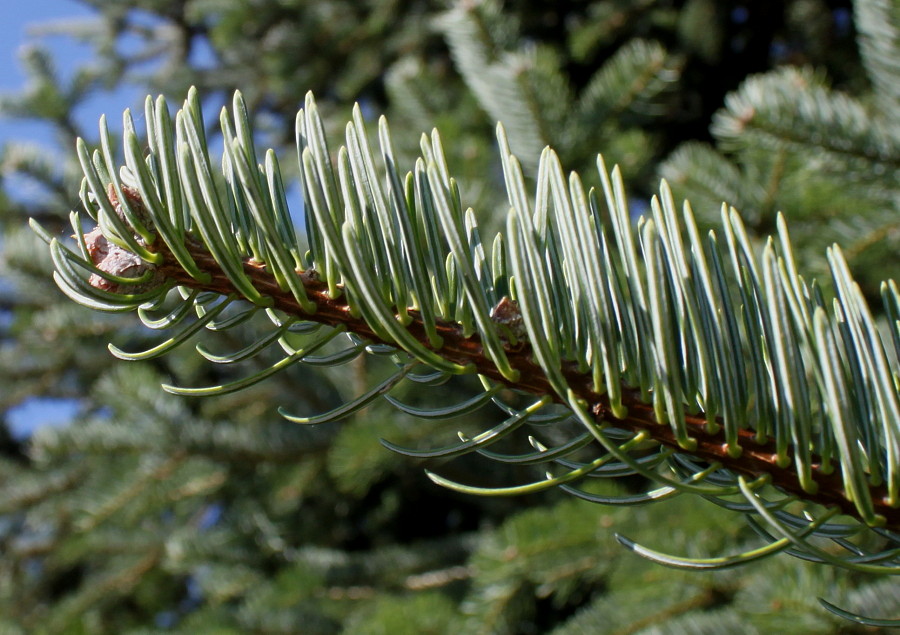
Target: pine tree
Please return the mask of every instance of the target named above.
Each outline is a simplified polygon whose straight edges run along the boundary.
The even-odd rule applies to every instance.
[[[614,531],[640,543],[696,555],[750,550],[759,544],[724,511],[701,509],[684,497],[649,507],[604,508],[545,492],[518,499],[479,499],[428,486],[416,462],[377,447],[379,436],[418,455],[460,431],[464,450],[506,418],[475,406],[493,397],[515,412],[531,403],[502,387],[493,388],[467,407],[450,407],[480,389],[466,376],[425,392],[434,375],[404,368],[417,382],[396,383],[389,350],[350,337],[338,353],[311,350],[305,360],[317,366],[354,357],[349,370],[293,366],[246,389],[202,401],[164,395],[157,384],[221,386],[268,369],[283,357],[268,349],[247,364],[211,364],[250,356],[254,342],[276,344],[296,363],[299,350],[332,334],[248,306],[224,306],[204,291],[182,293],[141,313],[150,327],[170,326],[158,311],[166,305],[175,324],[184,308],[217,332],[197,339],[202,357],[176,340],[166,356],[149,355],[141,365],[124,365],[97,353],[111,339],[119,352],[151,349],[162,340],[125,314],[100,318],[54,296],[33,238],[20,230],[23,212],[38,218],[51,236],[58,236],[66,218],[49,210],[98,208],[118,174],[100,157],[101,189],[91,196],[72,167],[59,175],[55,157],[35,153],[14,165],[31,172],[61,197],[39,209],[8,209],[3,253],[14,287],[15,335],[3,367],[15,381],[8,405],[29,394],[60,394],[85,400],[78,423],[62,430],[41,430],[26,447],[11,447],[4,465],[5,560],[2,575],[5,625],[32,631],[148,632],[154,629],[307,632],[601,632],[658,625],[698,632],[747,623],[765,633],[779,619],[815,633],[846,627],[815,604],[817,594],[866,615],[896,615],[896,584],[876,576],[851,576],[784,558],[704,576],[674,572],[640,560],[610,540]],[[390,115],[402,167],[416,151],[417,131],[440,124],[448,162],[466,197],[486,211],[485,228],[507,207],[488,154],[490,120],[510,118],[510,134],[530,176],[536,176],[541,145],[558,142],[566,165],[583,170],[593,151],[608,147],[626,175],[621,189],[638,194],[677,135],[665,133],[675,107],[689,94],[691,64],[715,59],[729,28],[691,32],[697,14],[722,15],[713,3],[691,2],[681,11],[609,2],[538,14],[511,5],[461,5],[432,21],[435,8],[423,2],[359,9],[357,3],[332,2],[302,12],[281,2],[250,11],[212,2],[190,10],[152,8],[160,20],[154,29],[139,28],[127,11],[103,8],[109,28],[89,32],[107,56],[92,77],[115,81],[130,77],[130,62],[115,53],[110,38],[133,29],[147,38],[147,51],[168,56],[148,84],[172,96],[193,83],[209,96],[240,87],[246,97],[236,112],[237,125],[256,129],[278,149],[293,142],[293,119],[300,94],[315,87],[328,136],[333,139],[352,99]],[[445,449],[429,467],[444,477],[497,489],[543,473],[469,455],[444,463],[455,451]],[[297,418],[339,407],[374,387],[374,397],[388,391],[401,412],[383,400],[366,401],[343,425],[301,426],[279,419],[274,407],[282,404]],[[577,429],[558,423],[537,427],[532,449],[506,437],[485,452],[497,460],[577,440]],[[253,196],[254,144],[240,127],[235,129],[249,158],[229,158],[239,219]],[[46,99],[35,92],[34,102],[60,105],[47,115],[66,134],[74,133],[65,104],[77,95],[41,69]],[[582,497],[638,501],[647,485],[636,477],[624,484],[578,484]],[[278,243],[266,243],[245,220],[236,240],[277,272]],[[436,260],[429,268],[465,311],[461,271]],[[191,69],[191,49],[205,39],[213,44],[219,66],[209,70]],[[261,199],[287,228],[274,157],[268,159],[273,199]],[[317,209],[306,207],[309,243],[321,254],[325,242]],[[149,102],[145,119],[166,137],[162,102]],[[889,70],[867,62],[876,77],[874,95],[884,95]],[[759,81],[779,82],[791,71],[775,71],[760,80],[747,80],[732,101]],[[766,184],[768,174],[748,168],[741,185]],[[560,460],[565,471],[597,455],[581,452]],[[324,166],[313,134],[307,168]],[[490,67],[495,83],[478,85],[478,64]],[[514,311],[501,345],[519,338]],[[305,109],[308,134],[316,120],[311,101]],[[784,15],[797,15],[810,3],[794,2]],[[472,242],[474,222],[468,218],[461,234]],[[467,330],[476,330],[474,313],[461,320]],[[447,421],[420,417],[424,413],[457,416]],[[546,99],[523,109],[530,93]],[[895,184],[880,179],[887,201]],[[773,211],[751,209],[751,220]],[[325,267],[323,285],[337,279]],[[771,219],[750,228],[771,229]]]

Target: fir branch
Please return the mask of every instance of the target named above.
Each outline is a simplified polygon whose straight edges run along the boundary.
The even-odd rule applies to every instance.
[[[749,145],[749,138],[760,146],[772,150],[786,147],[807,157],[815,157],[820,169],[841,170],[855,167],[874,182],[885,178],[893,180],[900,165],[900,142],[895,127],[884,121],[870,117],[862,104],[849,96],[828,89],[823,79],[809,70],[787,67],[779,71],[752,77],[744,82],[740,88],[726,97],[726,109],[716,114],[711,129],[725,150],[737,150]]]
[[[477,373],[489,393],[499,383],[541,397],[521,410],[492,398],[511,418],[445,452],[398,451],[421,457],[477,451],[500,461],[557,462],[565,472],[524,486],[490,489],[457,484],[432,474],[432,480],[460,491],[497,495],[538,491],[556,485],[589,500],[629,505],[684,493],[699,494],[727,508],[762,517],[768,547],[713,561],[664,556],[621,538],[623,543],[661,563],[704,569],[725,567],[790,548],[814,560],[868,572],[894,572],[892,551],[836,557],[808,541],[811,535],[848,538],[863,529],[830,522],[838,511],[873,527],[900,528],[900,399],[894,379],[897,363],[836,246],[828,254],[837,296],[831,303],[797,273],[786,225],[778,219],[778,234],[757,257],[736,210],[723,209],[724,248],[712,232],[702,241],[688,204],[680,216],[665,183],[649,215],[633,226],[618,169],[609,174],[598,156],[602,193],[585,191],[577,173],[566,178],[557,155],[547,148],[541,155],[533,204],[502,127],[497,130],[510,209],[505,235],[497,235],[488,258],[472,210],[464,211],[436,132],[421,141],[422,157],[405,177],[399,173],[386,120],[378,122],[382,166],[377,166],[360,110],[356,108],[335,162],[311,94],[297,119],[298,157],[302,170],[310,251],[304,255],[295,239],[277,161],[271,151],[258,166],[244,100],[235,95],[232,119],[223,111],[225,191],[213,179],[198,96],[192,91],[173,127],[164,100],[148,100],[149,156],[143,157],[129,114],[125,116],[126,169],[116,168],[105,123],[101,121],[101,152],[78,146],[85,177],[81,200],[100,228],[83,236],[79,216],[72,213],[79,254],[35,226],[51,248],[59,287],[78,302],[109,312],[136,309],[150,328],[181,327],[171,339],[138,354],[110,347],[122,359],[150,359],[173,349],[204,328],[223,331],[250,313],[223,313],[238,298],[266,311],[275,331],[234,356],[204,355],[215,364],[252,356],[277,340],[284,358],[248,378],[209,388],[166,388],[176,394],[213,395],[245,388],[292,364],[337,365],[354,358],[362,350],[393,357],[395,374],[358,398],[317,417],[285,417],[298,423],[331,420],[359,409],[403,379],[427,383],[452,374]],[[511,458],[485,449],[526,420],[561,421],[539,411],[552,399],[565,406],[602,454],[585,464],[573,459],[584,445],[579,437],[550,450],[534,439],[535,455]],[[609,476],[637,473],[662,486],[639,497],[603,498],[570,486],[586,475]],[[308,337],[299,349],[281,334],[296,321],[325,323],[334,329]],[[830,508],[816,516],[795,516],[782,508],[797,498]],[[343,331],[355,334],[348,350],[311,355]],[[900,294],[892,281],[883,287],[885,309],[891,316],[900,312]],[[154,318],[175,286],[182,299],[166,317]],[[432,376],[410,373],[415,362],[432,367]],[[789,497],[760,494],[769,483]]]
[[[694,457],[752,477],[769,476],[772,484],[784,491],[811,502],[840,509],[845,515],[858,516],[858,511],[845,493],[840,473],[823,469],[820,457],[812,457],[813,479],[818,486],[816,493],[805,491],[795,470],[779,465],[775,438],[760,444],[754,431],[747,429],[739,431],[742,455],[733,457],[723,430],[711,434],[705,417],[686,415],[690,435],[699,442],[689,453]],[[274,308],[298,318],[344,329],[376,342],[394,346],[395,342],[381,337],[360,317],[355,317],[344,293],[335,298],[329,296],[327,286],[312,269],[301,274],[307,296],[315,305],[315,311],[306,312],[291,293],[284,291],[264,266],[247,258],[243,263],[243,271],[261,295],[272,299]],[[483,346],[477,334],[466,336],[460,325],[439,320],[436,328],[443,341],[439,355],[461,366],[473,366],[478,374],[538,396],[552,395],[558,403],[562,403],[542,369],[533,360],[533,349],[529,342],[522,340],[514,347],[507,346],[506,351],[510,364],[520,375],[516,382],[508,380],[484,354]],[[643,402],[639,390],[623,386],[623,403],[630,413],[624,418],[613,417],[608,395],[600,395],[593,390],[591,377],[579,371],[576,364],[569,362],[562,370],[567,382],[579,399],[583,400],[599,425],[611,425],[634,433],[645,432],[655,442],[678,451],[683,451],[671,428],[656,421],[652,407]],[[199,242],[193,241],[187,244],[190,255],[201,271],[209,276],[209,282],[200,282],[185,272],[164,245],[159,245],[164,260],[157,268],[163,278],[181,286],[228,296],[238,292],[214,258]],[[900,509],[890,505],[886,488],[882,485],[869,487],[876,512],[885,518],[887,527],[900,531]],[[418,311],[410,310],[411,322],[405,327],[423,346],[430,347],[426,330]]]
[[[875,95],[883,115],[896,121],[900,107],[900,6],[893,0],[867,0],[854,2],[855,21],[860,34],[859,41],[860,49],[869,77],[875,88]]]

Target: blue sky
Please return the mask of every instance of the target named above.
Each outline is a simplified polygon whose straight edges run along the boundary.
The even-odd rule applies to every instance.
[[[6,2],[3,11],[3,19],[0,23],[0,93],[21,92],[26,86],[26,78],[20,59],[22,50],[28,46],[38,44],[50,49],[61,77],[70,77],[79,64],[89,59],[90,49],[67,36],[39,34],[40,26],[55,22],[90,19],[93,14],[91,10],[75,0],[40,0],[29,2]],[[134,105],[138,95],[123,91],[103,96],[103,98],[84,105],[77,113],[80,122],[96,122],[104,110],[115,113]],[[13,140],[26,138],[40,142],[50,142],[47,127],[35,122],[0,118],[0,144]]]
[[[21,62],[21,54],[27,47],[39,45],[50,51],[58,76],[64,80],[71,77],[79,66],[92,58],[91,48],[68,36],[51,34],[45,30],[48,25],[93,19],[96,13],[76,0],[37,0],[28,2],[4,2],[0,32],[0,94],[19,93],[27,88],[28,79]],[[14,437],[21,439],[26,438],[36,429],[44,425],[59,426],[69,424],[78,414],[81,405],[77,400],[48,398],[36,396],[27,399],[7,413],[7,422]],[[74,115],[88,136],[95,131],[100,115],[107,114],[111,127],[121,121],[121,113],[127,108],[142,110],[145,88],[127,84],[111,92],[96,94],[79,106]],[[5,118],[0,115],[0,147],[8,142],[23,141],[35,142],[55,152],[68,151],[56,144],[49,126],[38,121]],[[192,62],[201,65],[212,63],[213,53],[201,44],[194,49]],[[11,194],[28,198],[31,184],[23,179],[21,183],[13,177],[6,183],[13,186]],[[128,47],[127,39],[119,43]]]
[[[49,50],[55,63],[58,76],[63,79],[70,78],[78,67],[92,58],[91,49],[71,37],[46,33],[46,27],[51,24],[89,20],[95,16],[92,10],[76,0],[33,0],[24,2],[4,2],[0,32],[0,94],[19,93],[27,87],[27,78],[21,63],[21,53],[29,46],[39,45]],[[32,397],[7,413],[7,419],[14,437],[25,438],[42,425],[66,425],[77,415],[80,406],[77,401]],[[138,84],[126,85],[112,92],[95,95],[79,106],[74,115],[88,136],[94,132],[101,114],[107,114],[111,127],[121,121],[121,113],[127,108],[142,110],[146,90]],[[12,141],[31,141],[47,147],[53,152],[68,151],[56,145],[50,127],[37,121],[6,119],[0,116],[0,146]],[[193,51],[192,63],[202,66],[214,63],[214,53],[199,41]],[[7,183],[16,193],[27,199],[29,182],[19,183],[12,178]],[[298,186],[289,186],[289,200],[296,204],[300,199]],[[208,115],[222,105],[214,100],[203,104]],[[127,48],[130,42],[126,39],[119,43]],[[298,213],[302,206],[297,205],[294,211]],[[299,216],[294,222],[303,223]]]
[[[25,88],[27,79],[20,62],[20,54],[23,47],[39,43],[50,49],[57,61],[57,69],[63,77],[70,76],[79,63],[89,59],[90,49],[69,38],[61,36],[36,36],[35,29],[43,23],[90,18],[93,12],[74,0],[41,0],[28,2],[5,2],[0,28],[0,93],[18,92]],[[43,425],[62,425],[69,422],[77,412],[79,404],[71,400],[56,400],[31,398],[7,414],[12,434],[20,438],[27,436],[34,428]],[[36,122],[0,118],[0,145],[12,140],[30,140],[49,145],[52,139],[48,127]],[[85,105],[78,113],[79,120],[86,123],[97,121],[104,109],[114,113],[120,112],[138,99],[137,92],[124,90],[109,95]]]

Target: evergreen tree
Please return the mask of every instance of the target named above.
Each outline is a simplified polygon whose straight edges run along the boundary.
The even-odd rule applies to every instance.
[[[637,558],[613,540],[613,533],[675,553],[702,555],[747,551],[760,543],[728,513],[683,497],[648,507],[607,508],[544,491],[515,499],[465,497],[426,482],[419,463],[379,447],[378,438],[434,457],[428,466],[448,479],[496,488],[542,477],[525,459],[543,444],[583,443],[567,423],[540,426],[533,447],[509,437],[483,451],[512,465],[450,450],[424,453],[460,431],[464,450],[508,417],[477,406],[493,397],[514,412],[532,403],[499,386],[465,408],[453,407],[480,387],[467,376],[425,391],[438,378],[415,367],[398,383],[389,350],[341,335],[343,346],[301,354],[295,352],[331,334],[250,306],[224,305],[204,291],[175,293],[142,310],[143,329],[129,315],[92,313],[62,299],[47,273],[55,266],[23,222],[30,215],[54,238],[67,230],[67,209],[93,210],[102,200],[81,187],[78,165],[22,145],[3,149],[4,178],[23,173],[46,186],[45,198],[22,205],[5,189],[2,215],[4,275],[9,287],[3,352],[4,409],[31,395],[79,398],[78,420],[64,429],[42,429],[26,441],[5,439],[2,494],[4,557],[0,574],[3,627],[28,632],[258,631],[263,632],[593,632],[672,630],[769,632],[788,619],[797,632],[830,632],[849,627],[815,603],[817,595],[864,615],[896,615],[900,598],[890,578],[850,573],[782,557],[706,575],[673,571]],[[592,2],[536,10],[528,4],[393,2],[135,3],[128,8],[97,3],[98,21],[77,31],[96,46],[97,60],[66,87],[53,74],[51,61],[37,49],[28,55],[33,87],[2,102],[5,113],[41,117],[56,127],[66,148],[76,136],[105,141],[75,125],[72,108],[105,85],[135,80],[178,101],[191,84],[214,105],[239,87],[258,143],[274,146],[283,166],[295,165],[294,116],[307,89],[316,91],[327,137],[338,138],[352,102],[389,115],[401,166],[411,166],[419,131],[440,127],[451,173],[459,177],[463,200],[479,209],[483,228],[499,224],[508,205],[491,146],[492,120],[502,119],[529,178],[537,177],[542,145],[557,146],[566,166],[586,172],[597,149],[622,166],[623,189],[638,197],[652,191],[659,170],[694,201],[701,220],[724,200],[745,206],[750,231],[771,232],[775,210],[800,210],[800,267],[814,267],[824,248],[813,222],[824,215],[833,227],[858,226],[851,261],[872,296],[894,244],[889,211],[897,212],[897,130],[890,105],[897,75],[884,25],[900,25],[890,2],[859,2],[855,14],[864,67],[856,56],[854,30],[840,31],[844,7],[806,1],[741,6],[692,0],[685,3]],[[648,484],[636,475],[622,483],[577,484],[583,497],[638,501]],[[162,394],[158,384],[227,386],[249,375],[255,385],[208,400]],[[186,310],[215,332],[216,338],[177,336],[160,357],[158,330],[182,322]],[[359,406],[342,424],[302,426],[279,417],[278,405],[299,418],[349,403]],[[278,251],[245,224],[236,240],[263,259]],[[124,365],[100,351],[110,339],[118,351],[149,350],[140,364]],[[829,89],[821,76],[792,67],[803,62],[824,67],[837,88],[856,93],[856,101]],[[149,103],[144,120],[166,136],[162,103]],[[791,88],[808,108],[784,125]],[[239,205],[251,200],[245,175],[230,179]],[[143,49],[124,55],[116,44],[127,35],[141,40]],[[569,471],[595,455],[578,451],[559,461]],[[719,151],[707,147],[706,125],[725,100],[713,130]],[[810,154],[824,144],[845,161]],[[291,368],[269,376],[285,352]],[[314,251],[326,241],[313,230],[307,238]],[[382,399],[355,401],[388,392],[400,411]],[[214,64],[196,54],[209,46]],[[246,151],[254,144],[237,128]],[[859,83],[863,68],[873,85]]]

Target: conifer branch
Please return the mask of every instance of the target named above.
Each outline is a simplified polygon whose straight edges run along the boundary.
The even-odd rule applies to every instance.
[[[823,471],[820,458],[814,456],[812,468],[818,491],[811,493],[804,490],[794,469],[778,466],[778,454],[774,438],[761,444],[752,430],[740,430],[742,454],[737,457],[732,456],[723,431],[710,433],[705,417],[687,415],[685,419],[691,435],[699,444],[688,453],[697,459],[720,464],[726,469],[752,477],[768,476],[774,486],[799,498],[828,507],[837,507],[845,515],[858,516],[853,503],[847,498],[839,473]],[[312,313],[305,311],[292,295],[281,288],[265,266],[246,259],[242,268],[260,294],[272,299],[274,308],[297,318],[347,330],[372,341],[394,346],[394,342],[381,338],[361,317],[354,317],[345,295],[332,298],[317,272],[310,270],[301,274],[307,295],[316,307]],[[552,395],[558,403],[564,403],[555,393],[544,372],[534,361],[531,344],[524,340],[506,350],[511,366],[520,373],[518,381],[509,381],[487,357],[477,334],[465,335],[460,325],[438,320],[437,331],[444,340],[439,355],[461,366],[474,366],[478,374],[537,396]],[[568,384],[579,398],[585,402],[599,425],[610,425],[633,432],[646,432],[653,441],[677,451],[684,451],[669,426],[659,424],[655,419],[652,407],[642,401],[639,390],[623,386],[623,401],[628,411],[627,417],[617,418],[612,415],[608,396],[596,393],[592,388],[591,377],[579,372],[574,363],[567,363],[563,369]],[[162,245],[163,261],[157,268],[162,280],[169,280],[180,286],[228,296],[238,292],[212,256],[198,241],[188,243],[188,251],[200,270],[209,276],[208,281],[200,282],[185,272]],[[885,486],[870,486],[875,511],[886,519],[886,528],[900,531],[900,509],[890,506]],[[424,346],[429,346],[426,330],[417,311],[410,310],[411,321],[405,328]]]
[[[206,325],[228,328],[223,311],[237,298],[269,311],[278,335],[294,321],[321,323],[392,350],[399,370],[387,381],[326,415],[288,420],[313,423],[355,412],[399,382],[417,361],[442,374],[478,373],[489,391],[498,382],[540,398],[523,411],[501,405],[511,416],[503,425],[466,440],[448,453],[481,450],[529,419],[551,400],[564,405],[604,450],[593,462],[561,461],[568,473],[524,486],[489,490],[456,484],[432,474],[434,481],[464,491],[498,494],[561,485],[580,496],[570,483],[593,471],[637,472],[673,493],[697,493],[730,508],[760,515],[772,529],[773,552],[795,543],[808,557],[866,571],[892,572],[896,569],[851,557],[835,558],[808,541],[807,534],[852,536],[858,530],[826,524],[837,510],[871,527],[900,531],[900,395],[892,378],[897,368],[837,248],[829,255],[838,295],[831,309],[815,284],[808,285],[796,272],[786,227],[779,219],[779,246],[771,239],[761,259],[755,255],[736,211],[722,212],[727,249],[720,248],[713,233],[702,242],[688,205],[680,219],[665,183],[649,217],[632,226],[620,179],[598,164],[609,220],[599,216],[600,195],[585,192],[576,173],[565,179],[557,156],[547,149],[541,156],[533,216],[520,169],[501,128],[498,133],[510,208],[505,236],[498,235],[487,258],[472,210],[465,212],[446,166],[437,133],[422,140],[423,157],[404,179],[397,170],[386,121],[379,122],[379,142],[385,167],[377,169],[359,109],[347,130],[347,144],[332,161],[312,96],[298,117],[298,155],[302,169],[310,253],[300,256],[273,153],[258,167],[243,100],[235,96],[233,124],[224,112],[226,193],[213,181],[197,96],[192,92],[172,131],[164,101],[147,103],[151,156],[143,158],[128,114],[125,119],[126,169],[119,176],[102,121],[102,154],[78,147],[86,177],[81,200],[100,226],[81,237],[78,215],[72,215],[81,256],[37,228],[52,247],[58,284],[71,298],[99,309],[119,311],[138,307],[147,326],[182,324],[192,308],[199,318],[163,344],[136,354],[110,347],[122,359],[146,359],[169,351]],[[278,339],[287,356],[264,371],[222,387],[166,389],[177,394],[206,395],[242,390],[332,341],[334,331],[297,350],[282,338],[267,337],[249,348],[252,354]],[[831,508],[817,518],[788,515],[782,508],[794,498]],[[181,305],[161,321],[151,317],[174,287],[182,288]],[[551,461],[583,447],[575,443],[551,450],[535,444],[537,460]],[[900,296],[893,282],[883,286],[888,315],[900,312]],[[357,346],[320,359],[342,364],[359,350]],[[785,498],[760,498],[766,483],[789,495]],[[224,300],[211,305],[202,292],[212,292]],[[653,458],[651,440],[664,448]]]

